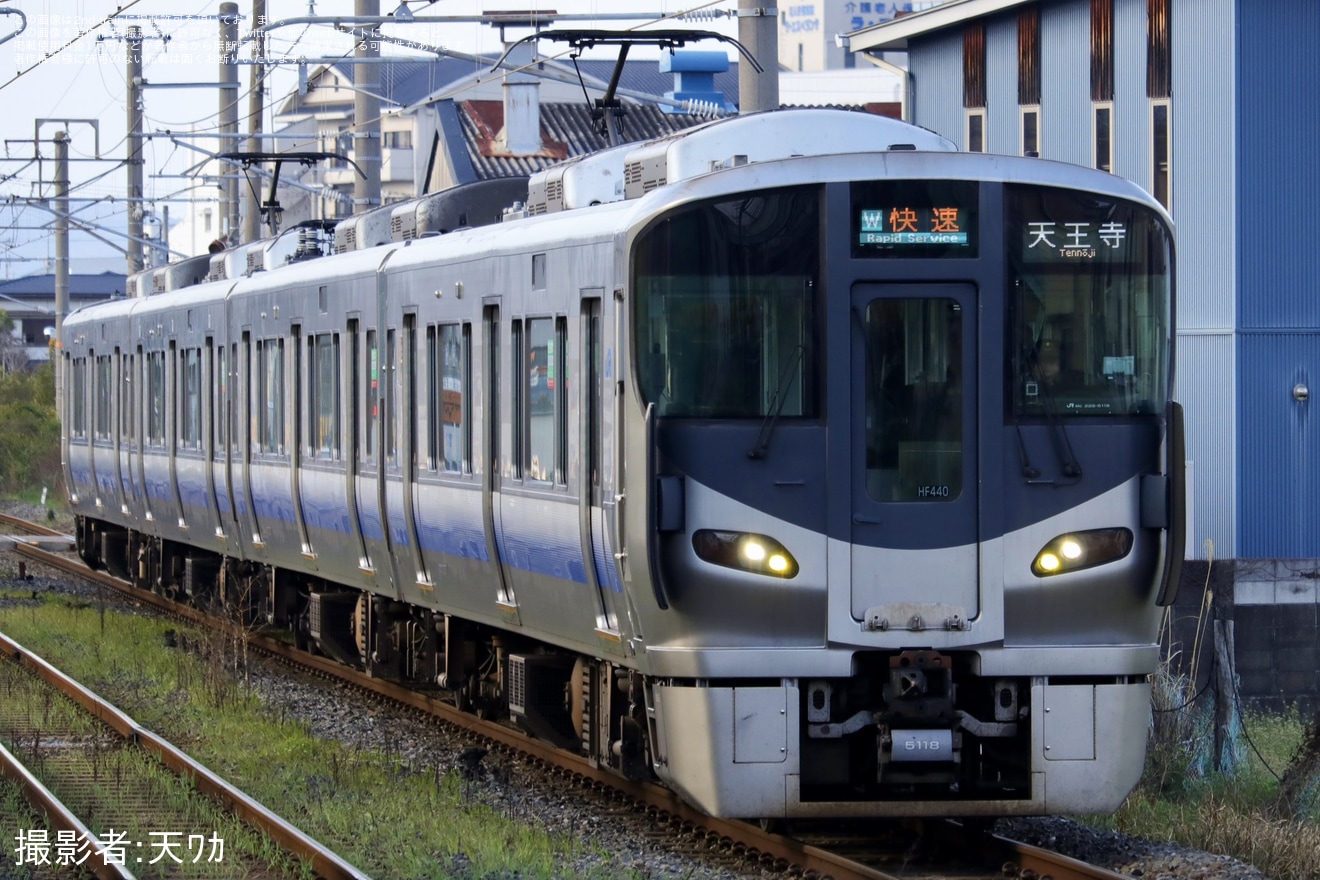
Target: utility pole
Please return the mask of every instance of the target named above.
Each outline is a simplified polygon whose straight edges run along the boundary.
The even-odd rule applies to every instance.
[[[63,384],[63,322],[68,311],[69,291],[69,220],[68,193],[69,185],[68,154],[69,137],[66,131],[60,130],[54,135],[55,151],[54,206],[56,213],[55,228],[55,369],[56,411],[62,414]]]
[[[373,62],[380,56],[380,41],[375,38],[379,25],[357,31],[359,41],[354,56],[359,59],[371,59],[354,65],[354,160],[364,173],[354,179],[354,212],[364,212],[381,204],[381,129],[378,72],[379,65]],[[355,16],[379,16],[379,0],[355,0]]]
[[[738,40],[761,65],[764,70],[759,74],[747,63],[739,63],[739,113],[744,114],[765,110],[773,110],[779,108],[778,57],[778,20],[775,8],[763,5],[767,0],[738,0]]]
[[[220,5],[220,31],[221,51],[219,69],[219,81],[223,84],[219,96],[219,109],[220,131],[222,135],[238,135],[238,67],[236,63],[238,32],[238,3],[226,2]],[[221,166],[225,178],[220,185],[222,195],[219,221],[221,235],[237,235],[240,227],[240,211],[239,186],[236,168]],[[222,138],[220,152],[234,149],[236,138]]]
[[[260,152],[262,148],[259,135],[262,131],[262,117],[264,106],[264,87],[267,38],[264,31],[258,31],[252,42],[253,59],[249,105],[248,126],[249,138],[247,148],[249,152]],[[263,214],[260,195],[260,187],[248,187],[245,196],[247,209],[243,219],[243,242],[255,241],[260,237],[261,221]],[[266,0],[253,0],[253,28],[260,28],[266,24]]]
[[[143,123],[142,90],[142,35],[140,26],[133,25],[127,29],[126,45],[127,49],[127,106],[128,154],[127,158],[128,180],[127,202],[128,206],[128,229],[127,266],[130,275],[143,269],[143,259],[141,242],[143,230],[143,189],[142,127]]]

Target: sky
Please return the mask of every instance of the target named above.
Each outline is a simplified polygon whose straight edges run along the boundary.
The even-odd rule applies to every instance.
[[[215,87],[166,88],[164,84],[213,83],[218,79],[218,0],[7,0],[0,6],[23,14],[0,14],[0,127],[5,143],[0,158],[0,280],[53,271],[52,215],[31,202],[51,197],[55,132],[66,129],[70,137],[71,212],[80,220],[112,230],[125,228],[126,86],[123,36],[131,24],[142,28],[145,132],[207,132],[216,126],[219,98]],[[407,0],[416,17],[468,17],[499,8],[553,10],[563,15],[638,14],[638,20],[563,20],[561,26],[621,28],[690,9],[733,10],[737,0]],[[183,212],[191,184],[184,174],[204,156],[160,137],[145,143],[144,189],[156,202],[147,222],[149,233],[167,210]],[[488,25],[468,23],[388,25],[383,33],[470,53],[498,52],[499,31]],[[352,39],[325,26],[298,24],[278,28],[271,34],[269,58],[351,55]],[[70,238],[71,272],[125,271],[123,253],[91,236],[77,233]],[[354,0],[265,0],[268,23],[305,16],[353,15]],[[267,105],[281,101],[297,84],[296,64],[277,67],[267,83]],[[250,64],[240,67],[240,119],[246,119]],[[736,24],[723,20],[678,25],[736,34]],[[241,36],[252,26],[252,0],[238,0]],[[379,0],[382,15],[393,13],[400,0]],[[99,234],[121,246],[124,240],[110,231]],[[551,43],[541,45],[545,55],[557,50]]]

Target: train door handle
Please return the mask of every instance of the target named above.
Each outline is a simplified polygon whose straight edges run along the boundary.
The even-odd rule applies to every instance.
[[[853,520],[855,523],[862,524],[882,524],[882,520],[879,518],[861,515],[854,515]]]

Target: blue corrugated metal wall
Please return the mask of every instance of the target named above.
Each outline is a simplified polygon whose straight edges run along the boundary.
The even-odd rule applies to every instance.
[[[1268,5],[1240,0],[1235,58],[1238,76],[1237,228],[1239,345],[1240,555],[1245,557],[1320,558],[1320,436],[1312,412],[1320,399],[1300,403],[1292,397],[1292,387],[1301,381],[1320,393],[1320,287],[1314,265],[1318,227],[1314,216],[1320,199],[1320,168],[1315,149],[1320,140],[1320,62],[1314,49],[1320,29],[1320,5],[1310,0],[1276,0]]]

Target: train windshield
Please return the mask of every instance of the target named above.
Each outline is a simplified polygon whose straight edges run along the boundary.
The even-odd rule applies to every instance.
[[[1126,416],[1162,412],[1169,378],[1171,288],[1170,243],[1166,229],[1153,212],[1136,204],[1075,191],[1035,186],[1007,186],[1006,201],[1009,312],[1007,361],[1008,403],[1015,417],[1061,417]]]
[[[818,416],[816,295],[819,266],[820,188],[813,186],[773,190],[685,207],[663,218],[640,235],[634,253],[636,367],[641,394],[660,416],[721,419],[760,418],[775,414],[785,418]]]

